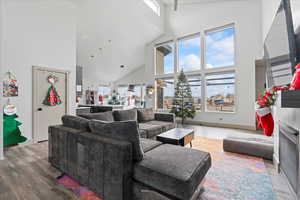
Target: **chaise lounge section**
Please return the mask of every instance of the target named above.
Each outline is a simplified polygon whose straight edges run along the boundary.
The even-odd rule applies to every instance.
[[[193,200],[197,198],[201,190],[200,189],[205,176],[211,165],[211,158],[209,153],[173,145],[163,144],[157,141],[144,138],[140,138],[137,121],[105,122],[97,120],[91,120],[74,116],[63,116],[63,125],[53,126],[49,127],[49,162],[62,172],[67,174],[75,180],[92,190],[100,197],[104,200],[153,200],[157,199],[174,200]]]

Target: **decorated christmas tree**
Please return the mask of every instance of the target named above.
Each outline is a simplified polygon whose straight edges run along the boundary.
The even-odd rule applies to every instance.
[[[4,109],[3,126],[4,142],[4,146],[6,147],[16,145],[20,143],[24,142],[28,139],[27,138],[21,135],[21,132],[19,128],[19,127],[23,124],[15,119],[19,117],[16,114],[16,107],[12,105],[6,105]]]
[[[172,105],[171,113],[174,113],[177,117],[181,118],[182,125],[186,119],[189,118],[194,118],[196,113],[195,108],[193,104],[193,99],[191,89],[188,81],[183,71],[182,70],[178,77],[175,89],[174,99]]]

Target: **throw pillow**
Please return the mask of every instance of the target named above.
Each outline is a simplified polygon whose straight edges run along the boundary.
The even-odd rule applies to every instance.
[[[130,120],[137,121],[137,111],[136,109],[133,109],[129,110],[117,110],[113,111],[113,113],[115,121],[128,121]]]
[[[152,108],[147,108],[149,109],[140,109],[137,111],[138,115],[138,120],[140,123],[154,120],[155,116],[154,118],[154,112]]]
[[[107,111],[109,112],[94,113],[82,114],[78,115],[80,116],[87,119],[94,119],[98,120],[105,121],[113,122],[114,121],[113,112],[111,111]]]
[[[80,117],[76,116],[68,115],[64,115],[62,118],[63,126],[65,126],[71,128],[78,129],[84,131],[90,131],[89,124],[89,122],[90,120]]]
[[[137,161],[141,161],[143,158],[144,154],[140,140],[139,132],[138,128],[137,123],[136,121],[128,121],[110,122],[106,122],[97,120],[93,120],[89,122],[90,130],[91,128],[92,133],[103,136],[119,140],[131,142],[133,147],[133,160]]]

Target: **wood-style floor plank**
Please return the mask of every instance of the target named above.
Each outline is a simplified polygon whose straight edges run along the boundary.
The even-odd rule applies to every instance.
[[[48,145],[46,141],[45,143],[35,144],[19,147],[15,147],[4,151],[6,160],[0,161],[0,199],[3,200],[80,200],[75,194],[68,190],[63,186],[57,183],[56,179],[61,173],[50,165],[48,162]]]

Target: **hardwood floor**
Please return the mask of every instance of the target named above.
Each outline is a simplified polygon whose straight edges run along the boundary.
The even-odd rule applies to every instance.
[[[48,150],[48,142],[12,148],[5,151],[5,160],[0,162],[0,199],[3,200],[65,200],[78,199],[73,193],[67,190],[62,186],[58,184],[55,178],[59,176],[60,172],[50,166],[47,160]]]
[[[47,158],[48,154],[48,142],[43,143],[35,144],[24,146],[11,148],[5,151],[5,160],[0,161],[0,200],[72,200],[70,199],[79,200],[74,194],[57,183],[56,179],[60,174],[60,172],[49,165]],[[208,127],[198,126],[192,126],[195,131],[195,135],[213,138],[221,139],[231,134],[242,136],[251,136],[255,137],[259,136],[255,135],[248,131],[244,131],[235,129],[228,129]],[[272,179],[274,190],[276,193],[278,200],[293,200],[285,179],[281,175],[276,173],[272,163],[266,161],[267,168]]]

